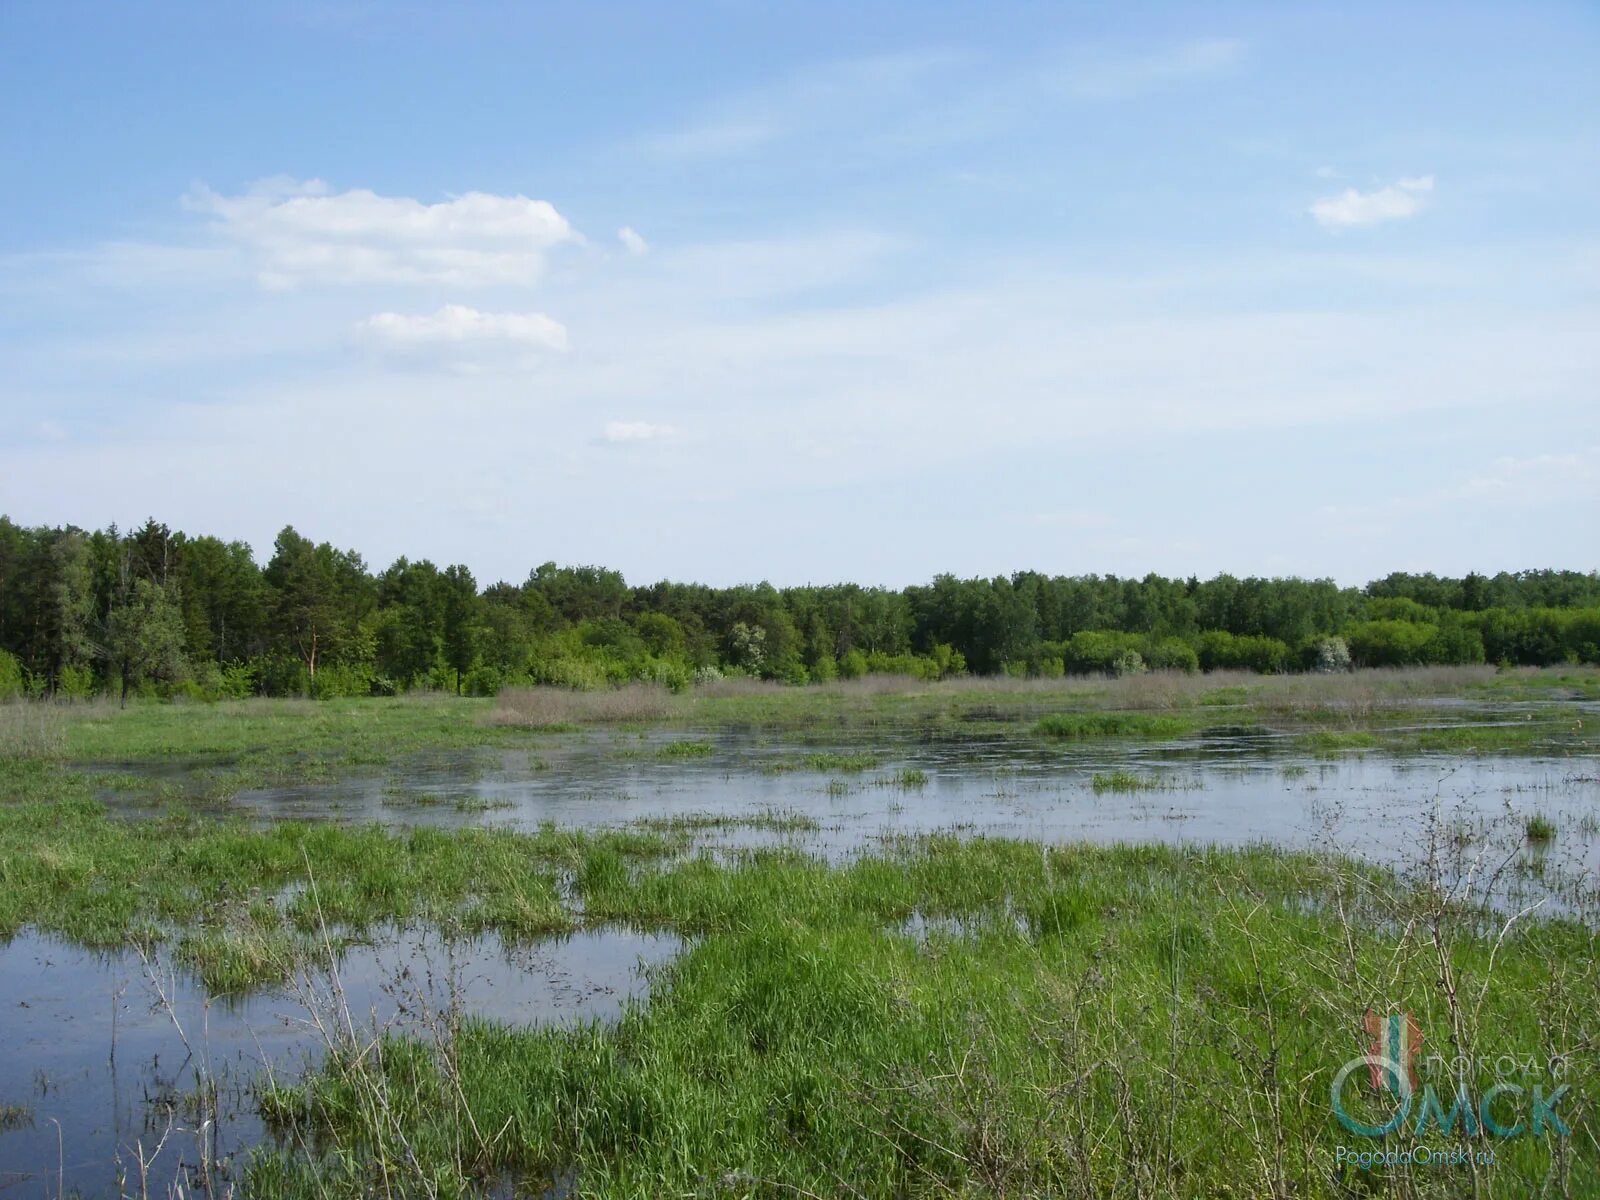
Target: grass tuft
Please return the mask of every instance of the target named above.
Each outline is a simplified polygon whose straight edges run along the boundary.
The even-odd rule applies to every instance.
[[[1050,738],[1073,740],[1126,737],[1163,738],[1175,737],[1187,732],[1190,727],[1184,720],[1169,716],[1159,716],[1135,712],[1110,711],[1106,712],[1072,712],[1051,714],[1039,720],[1034,727],[1037,733]]]

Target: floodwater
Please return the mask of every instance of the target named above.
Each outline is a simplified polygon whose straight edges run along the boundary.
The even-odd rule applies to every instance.
[[[337,957],[338,994],[325,967],[290,985],[237,998],[210,999],[196,980],[162,960],[147,961],[132,951],[103,954],[25,933],[0,950],[0,1112],[11,1112],[0,1135],[0,1196],[117,1195],[119,1168],[128,1193],[139,1195],[141,1153],[152,1195],[166,1195],[172,1184],[194,1179],[208,1160],[229,1178],[239,1156],[264,1137],[252,1089],[264,1077],[295,1079],[340,1030],[368,1036],[379,1027],[425,1029],[463,1010],[517,1024],[615,1019],[628,998],[642,994],[647,966],[668,960],[681,946],[677,938],[610,928],[516,948],[489,936],[450,943],[431,933],[394,933]],[[215,1108],[199,1103],[201,1079],[215,1084]]]
[[[1296,752],[1289,738],[1266,730],[1222,726],[1169,741],[1144,743],[1032,743],[1006,739],[927,742],[905,735],[801,745],[759,736],[713,732],[560,735],[534,751],[432,753],[401,768],[316,783],[243,791],[225,809],[266,822],[289,819],[451,827],[479,825],[533,830],[546,824],[598,829],[678,820],[703,844],[737,847],[786,844],[838,860],[897,836],[942,832],[1044,841],[1149,842],[1232,845],[1267,843],[1294,848],[1327,849],[1399,866],[1416,860],[1419,838],[1436,815],[1442,828],[1485,831],[1539,814],[1557,823],[1563,850],[1600,869],[1600,761],[1594,756],[1345,753],[1328,759]],[[820,753],[866,756],[873,764],[862,771],[807,760]],[[664,752],[675,742],[701,742],[711,753],[686,757]],[[1140,782],[1136,791],[1106,786],[1119,772]],[[906,770],[923,777],[907,785]]]
[[[900,835],[938,831],[1056,841],[1263,844],[1337,851],[1405,867],[1423,859],[1431,831],[1451,847],[1459,871],[1477,856],[1523,860],[1522,886],[1546,891],[1553,912],[1600,903],[1600,764],[1593,755],[1305,755],[1279,734],[1220,726],[1168,742],[1073,745],[996,739],[929,741],[895,732],[822,745],[717,731],[549,735],[533,751],[429,753],[397,766],[331,781],[242,792],[223,809],[264,822],[288,819],[405,825],[614,828],[675,819],[699,847],[791,846],[838,861]],[[0,949],[0,1196],[116,1195],[119,1166],[135,1194],[142,1149],[154,1195],[196,1170],[204,1156],[225,1164],[263,1138],[251,1086],[267,1072],[293,1078],[315,1060],[325,1042],[309,1019],[327,1002],[292,987],[213,1001],[193,978],[132,953],[99,954],[26,933]],[[338,959],[348,1009],[360,1026],[421,1020],[450,1006],[516,1023],[613,1019],[648,986],[648,969],[679,951],[677,938],[609,927],[515,948],[490,937],[448,943],[435,934],[397,931]],[[147,791],[120,792],[110,772],[103,798],[135,820],[149,808]],[[198,1077],[215,1080],[219,1122],[207,1128],[193,1098]],[[1528,844],[1523,824],[1534,814],[1552,821],[1558,833],[1549,845]],[[856,771],[809,757],[821,753],[868,756],[872,765]],[[710,752],[683,756],[663,749],[678,740],[706,743]],[[1118,791],[1106,786],[1117,773],[1147,786]],[[161,775],[182,786],[183,770]]]

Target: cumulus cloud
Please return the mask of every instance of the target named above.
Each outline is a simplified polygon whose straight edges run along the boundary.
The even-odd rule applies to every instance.
[[[605,442],[619,444],[664,440],[676,436],[679,431],[671,425],[657,424],[641,421],[628,421],[612,420],[605,423],[602,438]]]
[[[582,238],[549,202],[473,191],[432,205],[410,197],[383,196],[364,188],[335,193],[323,182],[274,179],[259,183],[241,195],[225,196],[201,186],[184,199],[187,208],[211,217],[221,231],[256,256],[260,283],[267,288],[282,289],[308,284],[393,284],[426,283],[458,285],[528,284],[541,278],[551,249]]]
[[[495,343],[561,351],[568,348],[567,330],[562,324],[544,314],[535,312],[483,312],[463,305],[447,304],[432,314],[412,315],[390,312],[379,313],[360,323],[359,331],[372,340],[399,347],[416,347]]]
[[[634,255],[643,255],[648,253],[649,247],[647,241],[636,231],[631,227],[625,226],[618,230],[617,236],[627,250]]]
[[[1369,225],[1412,217],[1422,209],[1435,184],[1431,176],[1401,179],[1395,184],[1364,193],[1351,187],[1338,194],[1317,199],[1308,210],[1323,227],[1333,229]]]

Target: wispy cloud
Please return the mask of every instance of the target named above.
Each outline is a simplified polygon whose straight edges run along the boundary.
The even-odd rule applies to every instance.
[[[1426,491],[1389,497],[1380,502],[1322,506],[1317,515],[1329,522],[1358,522],[1392,524],[1397,521],[1467,507],[1479,510],[1486,508],[1522,510],[1560,504],[1592,505],[1600,499],[1600,445],[1590,445],[1566,452],[1497,458],[1488,466],[1458,481]]]
[[[1364,193],[1351,187],[1338,194],[1317,199],[1310,207],[1309,212],[1325,228],[1336,229],[1370,225],[1412,217],[1422,210],[1434,186],[1434,178],[1429,176],[1401,179],[1397,183]]]
[[[1103,529],[1111,526],[1113,521],[1109,514],[1095,510],[1083,509],[1070,509],[1065,510],[1035,513],[1031,519],[1034,524],[1047,527],[1082,530]]]
[[[846,123],[860,127],[872,113],[880,115],[915,102],[932,80],[941,79],[946,70],[963,59],[952,51],[932,49],[819,62],[769,85],[727,97],[681,126],[647,138],[642,145],[646,154],[663,159],[707,159],[740,155],[784,138]]]
[[[201,185],[185,197],[186,208],[213,218],[219,231],[255,256],[259,281],[266,288],[283,289],[310,284],[531,284],[542,276],[551,249],[581,239],[566,219],[547,201],[473,191],[432,205],[410,197],[383,196],[363,188],[335,194],[324,182],[275,179],[263,181],[238,196],[225,196]]]
[[[618,239],[631,254],[641,256],[649,252],[649,245],[645,238],[630,226],[625,226],[618,230]]]
[[[1068,90],[1084,98],[1105,100],[1122,99],[1180,81],[1222,75],[1234,69],[1245,53],[1245,42],[1230,38],[1206,38],[1154,52],[1133,55],[1099,52],[1092,54],[1074,54],[1072,63],[1061,73],[1060,80]]]
[[[681,432],[672,425],[638,421],[611,420],[606,422],[601,437],[604,442],[614,444],[635,443],[666,440],[677,436]]]
[[[539,312],[483,312],[463,305],[449,304],[428,315],[408,315],[395,312],[378,313],[359,324],[359,332],[377,342],[399,347],[450,346],[493,343],[561,351],[568,349],[568,332],[562,324]]]
[[[769,123],[733,120],[713,120],[654,136],[646,143],[649,150],[660,157],[689,159],[718,157],[752,149],[772,139],[778,131]]]

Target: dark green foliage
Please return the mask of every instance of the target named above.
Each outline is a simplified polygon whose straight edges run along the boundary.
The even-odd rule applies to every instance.
[[[644,680],[682,691],[696,680],[732,674],[798,684],[891,673],[931,681],[968,673],[1035,677],[1229,669],[1269,673],[1326,668],[1321,647],[1342,636],[1356,666],[1495,663],[1521,665],[1600,662],[1600,576],[1544,571],[1450,579],[1394,574],[1362,590],[1302,579],[1054,577],[1032,572],[974,580],[945,575],[901,591],[847,584],[779,589],[767,583],[726,588],[668,582],[632,587],[614,570],[542,564],[521,584],[502,582],[480,589],[468,568],[401,559],[375,576],[358,556],[284,528],[264,569],[245,544],[175,532],[152,520],[133,532],[20,527],[0,516],[0,655],[0,694],[85,696],[99,690],[140,692],[210,700],[256,693],[324,698],[430,689],[489,696],[506,686],[541,684],[590,689]],[[163,644],[125,670],[112,642],[128,647],[159,628]]]

